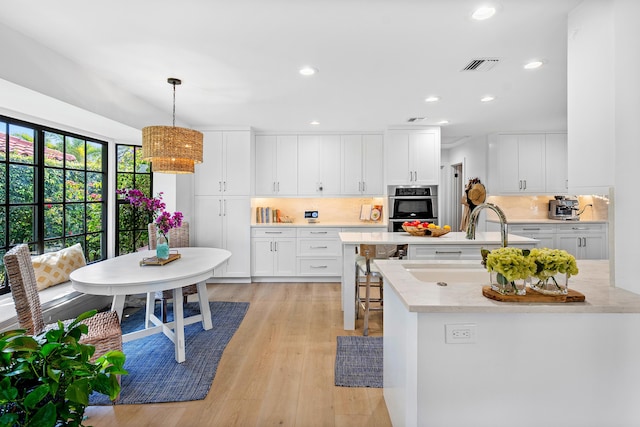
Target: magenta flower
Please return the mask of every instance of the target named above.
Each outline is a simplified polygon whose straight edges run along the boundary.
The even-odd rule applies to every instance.
[[[183,213],[176,211],[173,215],[164,210],[166,206],[162,199],[162,192],[158,193],[158,197],[152,198],[146,197],[143,192],[137,189],[118,189],[115,194],[123,195],[125,200],[129,202],[134,207],[150,212],[156,224],[158,231],[166,237],[170,229],[182,226]]]

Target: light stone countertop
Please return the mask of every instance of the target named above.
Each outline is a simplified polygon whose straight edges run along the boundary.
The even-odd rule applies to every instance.
[[[585,295],[587,301],[580,303],[533,304],[501,302],[489,299],[482,295],[482,286],[489,284],[489,274],[487,274],[487,283],[459,283],[439,286],[432,282],[424,282],[419,280],[403,267],[403,264],[425,264],[425,261],[409,261],[376,260],[375,264],[379,267],[388,285],[394,289],[409,312],[438,313],[607,313],[640,313],[640,295],[621,289],[609,286],[609,262],[605,260],[578,260],[579,274],[569,279],[569,288],[579,291]],[[447,264],[454,263],[479,264],[479,261],[440,261]]]
[[[451,232],[439,237],[413,236],[405,232],[342,232],[339,234],[343,244],[378,244],[382,245],[387,244],[436,245],[502,245],[501,236],[500,232],[477,232],[475,240],[466,239],[466,233],[462,232]],[[531,243],[536,244],[538,240],[516,235],[508,234],[508,240],[509,244],[526,244]]]

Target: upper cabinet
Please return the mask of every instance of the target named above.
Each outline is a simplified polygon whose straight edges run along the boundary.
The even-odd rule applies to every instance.
[[[566,193],[567,189],[567,150],[566,133],[505,134],[490,135],[489,140],[490,159],[489,164],[489,192],[493,194],[532,194],[549,193],[553,194]]]
[[[255,156],[256,160],[255,169],[255,189],[256,195],[273,197],[280,196],[289,196],[297,194],[298,165],[297,150],[298,139],[297,135],[257,135],[255,142]]]
[[[390,129],[385,140],[386,166],[386,184],[433,185],[439,185],[440,175],[440,132],[439,128],[417,130],[409,129]]]
[[[251,135],[250,131],[204,131],[203,164],[198,166],[194,178],[194,195],[250,195],[251,187],[251,170],[250,163]]]
[[[380,195],[384,194],[383,159],[384,148],[383,145],[383,137],[379,134],[372,134],[370,135],[344,135],[341,137],[342,149],[342,194],[347,195]]]
[[[302,135],[298,137],[298,194],[306,196],[341,195],[341,172],[340,168],[341,164],[340,160],[341,154],[341,140],[339,135]]]

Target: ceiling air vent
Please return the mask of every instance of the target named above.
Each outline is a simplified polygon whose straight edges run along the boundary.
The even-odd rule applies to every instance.
[[[498,64],[500,60],[497,58],[476,58],[478,59],[473,59],[460,71],[488,71]]]
[[[412,123],[419,121],[421,121],[425,119],[425,117],[412,117],[407,119],[407,122]]]

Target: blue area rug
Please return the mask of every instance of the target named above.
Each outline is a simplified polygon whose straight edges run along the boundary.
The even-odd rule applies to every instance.
[[[349,387],[366,387],[383,388],[383,337],[349,336],[337,336],[337,347],[335,365],[335,385]]]
[[[175,361],[175,352],[173,343],[163,334],[157,334],[122,344],[126,357],[125,368],[130,373],[122,377],[122,389],[120,397],[116,404],[137,404],[200,400],[205,398],[211,386],[221,357],[226,346],[240,325],[249,307],[249,303],[241,302],[209,302],[214,327],[208,331],[203,330],[200,322],[185,326],[186,361],[180,364]],[[142,328],[144,321],[144,307],[122,322],[122,328],[125,333]],[[106,396],[95,393],[90,398],[90,405],[112,405]],[[199,314],[199,304],[195,302],[185,304],[184,317]],[[172,311],[169,310],[168,321],[172,320]]]

